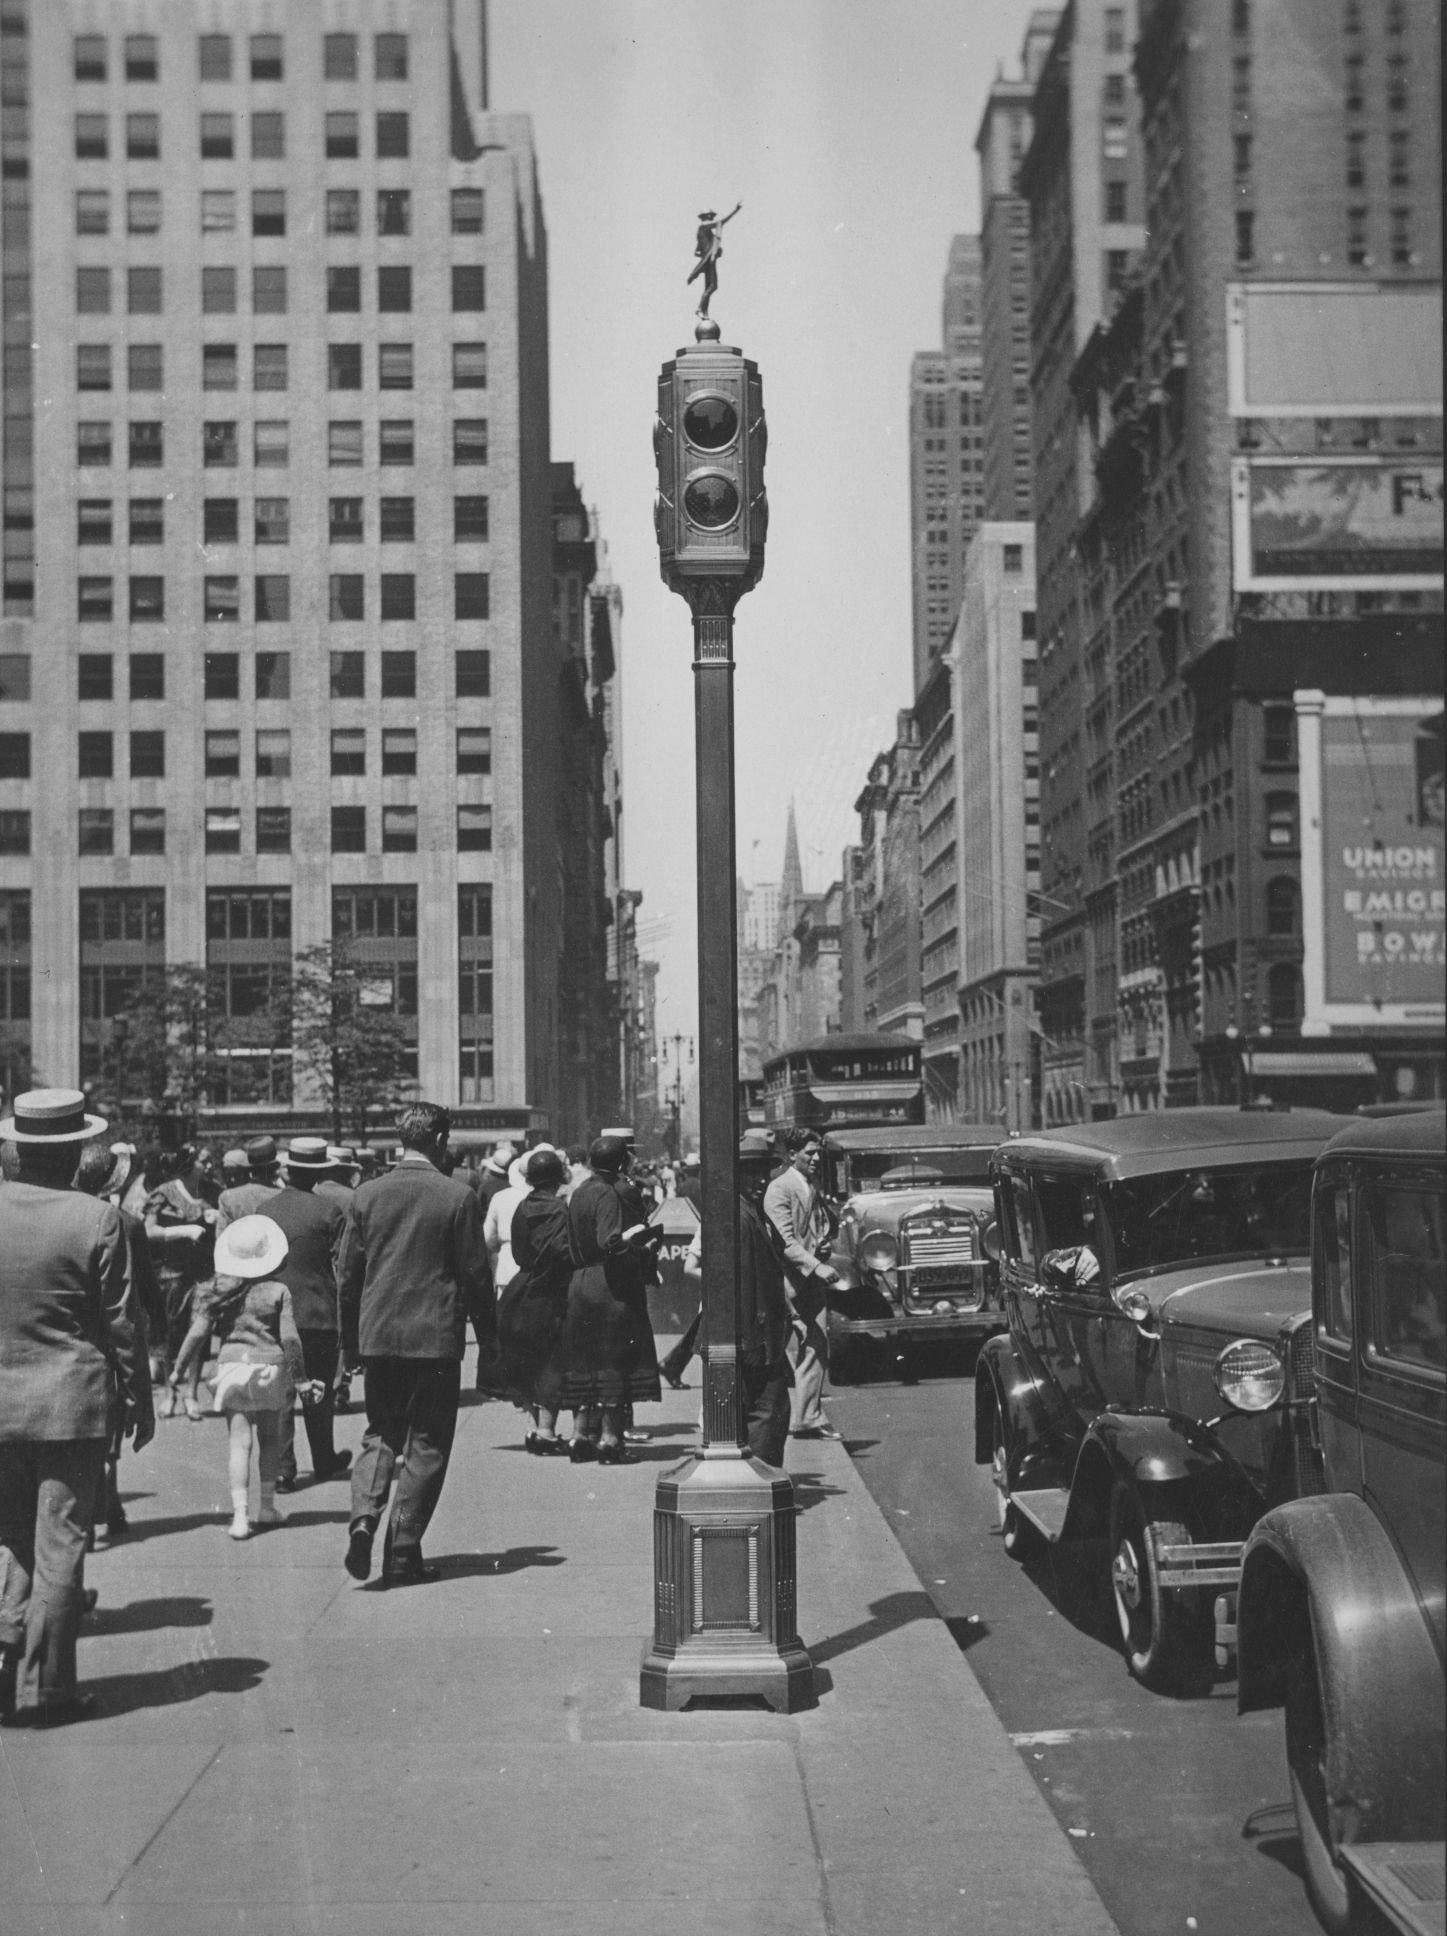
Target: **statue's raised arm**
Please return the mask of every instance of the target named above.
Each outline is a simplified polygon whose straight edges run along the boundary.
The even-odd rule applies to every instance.
[[[741,200],[725,215],[720,217],[712,210],[700,212],[695,248],[696,262],[686,282],[690,283],[702,274],[703,290],[697,313],[700,318],[708,318],[710,300],[717,287],[717,263],[722,254],[721,228],[741,210]]]

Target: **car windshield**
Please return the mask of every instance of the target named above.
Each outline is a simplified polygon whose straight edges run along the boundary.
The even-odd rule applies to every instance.
[[[990,1149],[982,1146],[933,1149],[871,1151],[850,1151],[847,1158],[850,1193],[911,1187],[910,1171],[916,1172],[918,1187],[940,1182],[988,1185]],[[890,1176],[887,1183],[882,1181],[887,1172]]]
[[[1238,1168],[1199,1168],[1132,1179],[1107,1186],[1103,1193],[1112,1236],[1117,1279],[1135,1273],[1166,1269],[1205,1258],[1308,1254],[1312,1163],[1304,1161]]]

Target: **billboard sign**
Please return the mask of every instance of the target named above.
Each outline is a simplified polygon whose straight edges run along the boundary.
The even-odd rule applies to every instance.
[[[1227,287],[1227,352],[1228,404],[1231,416],[1291,418],[1440,416],[1442,411],[1442,290],[1440,280],[1385,283],[1367,282],[1232,283]]]
[[[1443,461],[1436,455],[1399,461],[1383,457],[1315,459],[1238,458],[1233,465],[1234,580],[1238,592],[1312,589],[1423,590],[1440,587],[1443,573]]]
[[[1350,699],[1298,694],[1303,816],[1302,869],[1306,1032],[1325,1032],[1333,1026],[1418,1022],[1440,1026],[1444,1013],[1444,921],[1447,917],[1443,814],[1444,745],[1441,702]]]

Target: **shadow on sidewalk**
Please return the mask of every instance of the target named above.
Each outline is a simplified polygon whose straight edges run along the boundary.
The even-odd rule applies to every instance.
[[[439,1567],[444,1580],[471,1576],[498,1577],[537,1567],[556,1567],[567,1563],[567,1555],[550,1546],[518,1546],[496,1553],[476,1553],[429,1556],[429,1564]],[[397,1589],[382,1575],[367,1582],[361,1591],[375,1593],[396,1590],[415,1590],[409,1587]]]
[[[871,1618],[839,1633],[809,1644],[808,1650],[813,1663],[817,1666],[861,1646],[866,1645],[914,1621],[939,1617],[929,1596],[922,1591],[901,1591],[872,1602],[870,1608]]]
[[[845,1488],[817,1482],[812,1474],[793,1474],[795,1501],[797,1511],[802,1513],[822,1504],[829,1498],[843,1495]]]
[[[101,1719],[154,1708],[161,1708],[193,1701],[212,1694],[242,1694],[258,1687],[271,1662],[256,1657],[222,1657],[185,1661],[158,1671],[86,1678],[83,1691],[96,1694]]]
[[[210,1626],[214,1616],[210,1599],[189,1595],[174,1595],[165,1597],[135,1600],[117,1607],[100,1606],[87,1617],[82,1631],[86,1637],[106,1637],[164,1629]]]
[[[104,1553],[117,1553],[144,1540],[208,1528],[225,1529],[229,1515],[220,1507],[201,1512],[155,1518],[131,1519],[123,1536],[110,1542]],[[345,1526],[349,1519],[349,1511],[344,1506],[331,1511],[317,1509],[287,1512],[282,1526],[262,1529],[262,1533],[284,1532],[287,1526],[332,1525]]]

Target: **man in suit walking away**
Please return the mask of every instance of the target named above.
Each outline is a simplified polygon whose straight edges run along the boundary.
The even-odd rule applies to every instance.
[[[154,1420],[146,1336],[130,1265],[129,1245],[117,1208],[71,1188],[81,1145],[106,1129],[104,1120],[86,1114],[80,1091],[39,1089],[16,1097],[13,1115],[0,1123],[0,1139],[14,1147],[15,1178],[0,1189],[0,1710],[13,1703],[10,1725],[54,1725],[85,1718],[93,1699],[76,1691],[76,1640],[83,1608],[83,1558],[103,1484],[113,1374],[121,1407],[121,1428],[139,1449],[153,1436]]]
[[[456,1424],[466,1323],[471,1322],[481,1351],[495,1342],[496,1310],[478,1196],[467,1184],[444,1173],[451,1117],[440,1105],[420,1101],[404,1109],[397,1126],[401,1154],[395,1168],[358,1188],[348,1209],[339,1258],[342,1339],[346,1363],[362,1362],[367,1423],[362,1448],[352,1472],[352,1503],[346,1569],[358,1581],[370,1574],[373,1541],[399,1460],[401,1467],[384,1546],[383,1577],[392,1584],[415,1584],[438,1577],[423,1559],[421,1543],[443,1488]]]
[[[284,1262],[274,1274],[289,1290],[308,1380],[323,1386],[323,1398],[303,1412],[314,1474],[318,1482],[340,1477],[349,1467],[350,1454],[336,1452],[334,1441],[334,1383],[339,1357],[339,1312],[336,1265],[346,1213],[341,1201],[322,1193],[318,1182],[331,1172],[327,1147],[322,1138],[303,1136],[290,1139],[286,1159],[284,1188],[267,1199],[263,1212],[285,1233],[289,1244]],[[297,1482],[294,1411],[287,1409],[280,1415],[277,1491],[293,1492]]]
[[[277,1144],[272,1136],[264,1135],[251,1139],[245,1146],[248,1174],[246,1181],[223,1190],[219,1198],[216,1234],[218,1238],[229,1223],[249,1215],[266,1213],[268,1200],[282,1188],[278,1169],[279,1161]]]

